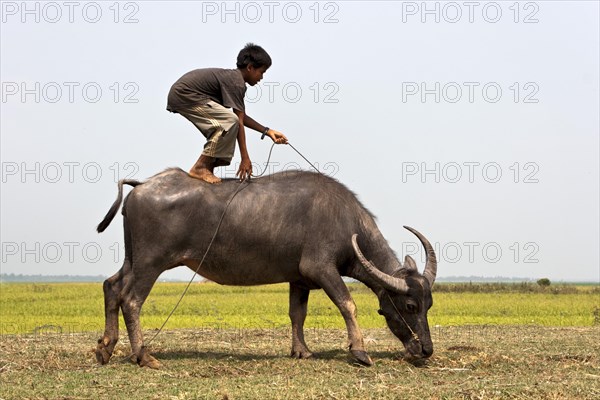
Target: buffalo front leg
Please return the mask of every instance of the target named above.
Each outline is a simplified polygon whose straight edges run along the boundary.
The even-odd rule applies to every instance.
[[[358,325],[356,317],[356,306],[347,287],[338,273],[323,273],[324,269],[328,271],[337,271],[334,265],[329,268],[313,269],[321,272],[315,276],[310,277],[323,288],[328,296],[339,309],[345,321],[347,328],[349,340],[349,349],[356,360],[367,366],[371,366],[373,362],[365,350],[363,337]]]
[[[161,365],[159,361],[149,354],[144,345],[142,331],[139,317],[140,317],[141,308],[160,273],[152,273],[148,270],[144,270],[144,275],[135,277],[131,274],[125,288],[121,306],[130,341],[132,354],[132,361],[136,362],[140,367],[147,366],[154,369],[158,369]]]
[[[289,306],[289,315],[292,326],[292,343],[291,356],[300,359],[310,358],[313,354],[308,348],[305,342],[303,329],[304,323],[307,313],[307,304],[310,291],[290,283]]]
[[[99,339],[95,353],[98,363],[103,364],[108,363],[112,355],[115,346],[118,340],[119,330],[119,317],[120,295],[122,283],[123,270],[129,267],[129,261],[125,260],[123,268],[111,277],[104,281],[103,287],[105,310],[105,330],[103,336]]]

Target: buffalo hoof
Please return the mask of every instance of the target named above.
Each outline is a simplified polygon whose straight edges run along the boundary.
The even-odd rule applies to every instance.
[[[148,367],[152,369],[157,369],[161,368],[162,364],[155,358],[149,355],[145,357],[139,362],[139,367]]]
[[[148,353],[145,347],[143,347],[139,355],[133,355],[131,358],[132,361],[137,363],[141,367],[148,367],[152,369],[158,369],[162,366],[160,362],[155,358]]]
[[[313,353],[305,349],[306,350],[296,350],[292,349],[291,353],[291,357],[297,359],[306,359],[311,358],[313,357]]]
[[[96,359],[99,364],[104,365],[108,363],[112,355],[112,348],[113,346],[109,347],[106,339],[99,339],[97,347],[95,351]]]
[[[111,357],[111,356],[105,348],[98,348],[95,350],[95,354],[97,361],[100,365],[104,365],[108,363]]]
[[[368,352],[357,350],[351,350],[351,353],[358,362],[363,365],[368,366],[372,366],[373,362],[367,353]]]

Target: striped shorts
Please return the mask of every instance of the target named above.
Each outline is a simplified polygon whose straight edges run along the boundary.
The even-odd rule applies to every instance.
[[[230,164],[235,151],[235,145],[239,128],[239,119],[232,111],[213,101],[208,101],[206,104],[194,106],[188,109],[178,110],[177,112],[194,124],[207,139],[202,154],[216,159],[216,166],[224,166]]]

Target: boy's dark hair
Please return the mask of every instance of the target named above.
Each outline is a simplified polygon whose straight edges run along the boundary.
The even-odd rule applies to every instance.
[[[267,52],[261,47],[253,43],[247,43],[245,47],[239,52],[237,59],[237,69],[245,69],[249,64],[255,68],[259,68],[264,66],[269,67],[271,66],[272,62],[271,58]]]

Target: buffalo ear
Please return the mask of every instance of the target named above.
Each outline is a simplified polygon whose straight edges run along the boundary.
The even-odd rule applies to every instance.
[[[415,261],[411,256],[407,255],[405,257],[404,268],[406,268],[408,270],[417,270],[417,266]]]

